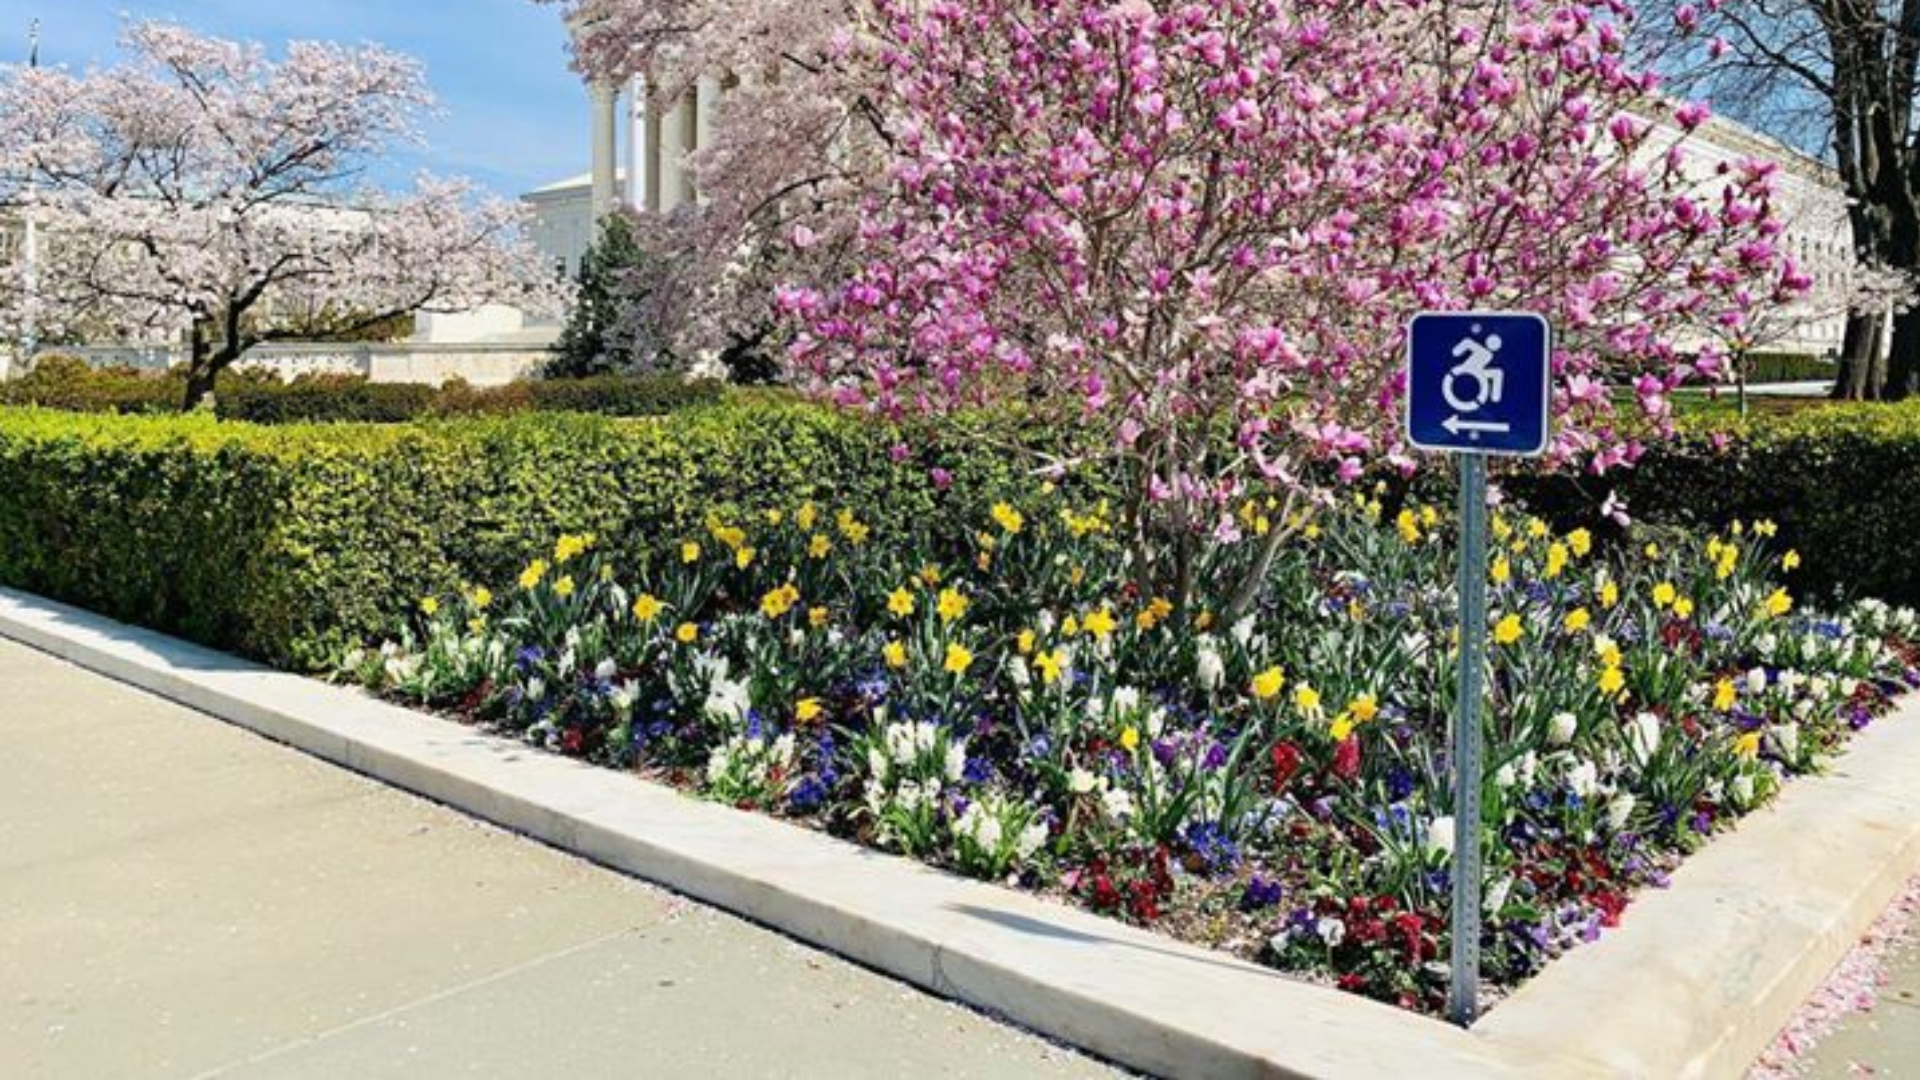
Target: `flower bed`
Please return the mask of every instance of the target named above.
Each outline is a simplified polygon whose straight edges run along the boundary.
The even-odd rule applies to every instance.
[[[1262,608],[1230,626],[1205,586],[1187,611],[1134,589],[1105,511],[1045,494],[1021,509],[1002,504],[979,527],[970,561],[933,565],[918,549],[886,542],[854,515],[805,505],[748,523],[715,520],[639,565],[607,558],[588,536],[566,536],[512,581],[422,600],[416,625],[345,664],[365,685],[576,755],[643,772],[741,808],[773,813],[983,878],[1008,880],[1291,971],[1419,1010],[1443,1004],[1450,832],[1446,725],[1454,686],[1452,544],[1441,514],[1426,506],[1386,515],[1375,501],[1319,514],[1281,554]],[[1635,888],[1658,883],[1680,855],[1829,756],[1898,692],[1918,683],[1915,614],[1867,601],[1832,619],[1801,612],[1775,576],[1796,570],[1797,553],[1770,554],[1765,523],[1706,540],[1655,532],[1602,552],[1584,530],[1555,536],[1540,522],[1497,517],[1491,600],[1486,965],[1494,987],[1510,986],[1619,918]],[[1195,580],[1228,581],[1255,556],[1252,540],[1207,547]],[[1250,539],[1277,525],[1251,504],[1240,515]]]

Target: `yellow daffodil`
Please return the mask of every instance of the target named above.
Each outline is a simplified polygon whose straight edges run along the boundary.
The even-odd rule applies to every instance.
[[[895,669],[904,668],[907,664],[907,652],[905,646],[900,642],[896,640],[885,644],[882,650],[884,659],[888,666]]]
[[[1781,557],[1780,564],[1783,571],[1790,572],[1798,569],[1802,564],[1800,553],[1796,550],[1789,550]]]
[[[1716,683],[1712,701],[1712,708],[1718,712],[1725,712],[1732,709],[1737,699],[1737,692],[1733,679],[1723,678]]]
[[[1256,698],[1263,700],[1271,699],[1279,694],[1285,683],[1285,677],[1281,668],[1274,666],[1254,675],[1251,684],[1251,691]]]
[[[1084,631],[1098,639],[1103,639],[1110,635],[1115,628],[1115,621],[1109,609],[1104,607],[1088,613],[1083,623]]]
[[[1607,580],[1600,587],[1598,591],[1598,600],[1603,609],[1610,609],[1617,605],[1619,598],[1619,588],[1613,581]]]
[[[942,669],[951,674],[958,675],[964,674],[973,662],[973,654],[963,645],[956,643],[951,643],[947,647]]]
[[[691,564],[699,561],[702,555],[702,550],[699,544],[694,542],[686,542],[681,545],[680,554],[683,564]]]
[[[487,620],[485,616],[476,616],[468,621],[467,626],[470,633],[475,634],[481,633],[485,628],[487,624]]]
[[[823,705],[818,698],[808,697],[796,701],[795,716],[797,722],[803,724],[813,723],[821,717],[824,711]]]
[[[564,565],[590,548],[595,540],[591,534],[568,534],[560,537],[556,544],[553,558],[556,565]]]
[[[1396,517],[1396,528],[1402,540],[1409,545],[1417,544],[1421,538],[1421,532],[1416,514],[1410,509],[1402,509]]]
[[[676,628],[675,635],[676,640],[683,644],[691,644],[698,640],[699,630],[696,624],[692,622],[684,622]]]
[[[1673,613],[1676,618],[1683,620],[1690,619],[1695,609],[1693,602],[1689,597],[1677,597],[1673,604]]]
[[[784,513],[778,509],[769,509],[764,512],[764,519],[769,526],[777,526],[781,524],[784,519]]]
[[[833,545],[831,540],[824,534],[814,534],[809,541],[808,552],[810,557],[817,560],[826,558],[832,550]]]
[[[798,589],[789,584],[769,591],[763,596],[760,606],[762,614],[769,619],[780,618],[790,611],[799,598]]]
[[[1510,645],[1520,640],[1524,634],[1524,624],[1518,614],[1509,613],[1498,620],[1493,631],[1493,640],[1500,645]]]
[[[1347,712],[1357,724],[1370,722],[1379,715],[1379,707],[1376,697],[1370,693],[1364,693],[1357,696],[1349,703]]]
[[[1776,588],[1762,603],[1763,610],[1770,617],[1778,617],[1787,614],[1793,608],[1793,600],[1784,588]]]
[[[1592,534],[1587,528],[1578,528],[1567,534],[1567,543],[1573,554],[1577,557],[1584,557],[1590,553],[1592,546]]]
[[[576,590],[575,580],[568,574],[559,578],[554,585],[554,591],[556,595],[562,598],[572,597]]]
[[[809,609],[808,616],[809,625],[816,630],[826,627],[830,619],[829,609],[823,606],[817,606]]]
[[[1610,697],[1619,694],[1625,686],[1624,676],[1620,668],[1615,666],[1607,666],[1601,673],[1598,680],[1598,686],[1602,693]]]
[[[422,613],[431,618],[437,614],[440,608],[439,601],[433,597],[425,597],[420,600],[419,607]]]
[[[943,623],[951,623],[964,617],[969,607],[969,600],[956,589],[946,588],[940,593],[937,601],[936,610]]]
[[[737,569],[746,570],[752,565],[756,555],[755,548],[742,546],[735,551],[735,562]]]
[[[1119,741],[1122,747],[1130,753],[1138,747],[1140,740],[1138,729],[1130,724],[1121,731]]]
[[[1022,629],[1016,637],[1016,651],[1023,656],[1030,654],[1035,646],[1036,638],[1035,632],[1030,629]]]
[[[1495,584],[1506,584],[1511,578],[1512,571],[1509,558],[1503,554],[1496,558],[1492,565],[1490,573],[1491,579]]]
[[[1303,684],[1294,691],[1294,704],[1302,713],[1311,714],[1316,713],[1321,707],[1321,695],[1310,685]]]
[[[814,503],[808,501],[798,508],[795,514],[795,521],[798,528],[803,531],[812,532],[818,517],[818,510]]]
[[[524,590],[532,590],[543,580],[549,569],[549,564],[543,559],[536,559],[524,569],[519,578],[519,585]]]
[[[1072,637],[1078,634],[1080,629],[1078,618],[1072,615],[1068,615],[1061,625],[1061,632],[1063,637]]]
[[[1657,560],[1660,556],[1661,550],[1658,544],[1650,542],[1643,549],[1643,553],[1648,560]]]
[[[474,589],[470,596],[471,603],[475,608],[484,610],[490,606],[493,601],[493,595],[490,590],[484,587],[479,587]]]
[[[1754,523],[1753,530],[1757,537],[1772,537],[1776,535],[1778,530],[1777,523],[1768,518]]]
[[[1672,604],[1677,596],[1677,589],[1672,583],[1663,581],[1655,585],[1651,591],[1651,597],[1656,608],[1663,609]]]
[[[1562,621],[1563,629],[1570,634],[1577,634],[1585,631],[1591,623],[1591,616],[1587,608],[1580,607],[1567,612]]]
[[[1736,756],[1749,761],[1758,758],[1762,737],[1760,731],[1751,731],[1743,734],[1735,740],[1733,749]]]
[[[644,623],[652,623],[665,607],[662,601],[650,594],[643,594],[632,603],[632,612],[637,621]]]
[[[915,601],[913,595],[908,589],[902,587],[896,589],[889,594],[887,605],[888,611],[895,616],[904,617],[911,615],[915,609]]]
[[[1544,575],[1548,580],[1558,577],[1564,570],[1569,560],[1569,550],[1565,545],[1558,543],[1549,545]]]
[[[1034,665],[1039,672],[1044,685],[1051,685],[1061,678],[1065,669],[1065,661],[1061,651],[1056,649],[1049,652],[1042,652],[1035,656]]]
[[[991,509],[991,517],[1007,534],[1012,535],[1020,533],[1024,526],[1024,517],[1020,512],[1007,503],[1001,502],[994,505]]]
[[[1203,610],[1194,619],[1195,628],[1203,632],[1211,629],[1217,619],[1212,611]]]
[[[1732,545],[1725,545],[1721,549],[1717,559],[1715,570],[1716,578],[1723,581],[1732,576],[1737,567],[1739,555],[1739,549]]]

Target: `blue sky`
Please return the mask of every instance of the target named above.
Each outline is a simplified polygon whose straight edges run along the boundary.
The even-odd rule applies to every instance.
[[[307,39],[378,43],[422,60],[441,113],[423,118],[424,147],[404,147],[373,170],[374,181],[404,187],[418,170],[466,176],[505,196],[586,170],[589,150],[587,99],[578,77],[569,70],[564,31],[555,8],[525,0],[27,0],[0,0],[0,61],[24,59],[29,21],[37,16],[42,21],[42,62],[77,68],[117,61],[116,40],[125,17],[170,20],[216,36],[262,42],[276,54],[288,40]]]

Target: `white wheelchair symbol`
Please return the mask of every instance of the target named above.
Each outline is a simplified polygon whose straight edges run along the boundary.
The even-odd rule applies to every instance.
[[[1486,406],[1500,404],[1503,398],[1504,372],[1493,363],[1504,342],[1497,334],[1478,340],[1483,328],[1477,323],[1471,327],[1470,335],[1455,345],[1451,353],[1458,362],[1447,373],[1441,386],[1443,397],[1454,412],[1441,425],[1454,436],[1465,432],[1470,439],[1477,441],[1483,433],[1507,433],[1510,429],[1509,422],[1462,419],[1461,414],[1472,414]],[[1470,381],[1472,385],[1471,393],[1460,393],[1461,386]]]

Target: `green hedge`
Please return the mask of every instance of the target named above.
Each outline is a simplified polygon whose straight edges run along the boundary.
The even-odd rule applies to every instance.
[[[631,417],[662,415],[684,407],[718,401],[726,388],[715,381],[692,381],[670,374],[517,381],[497,387],[476,388],[457,380],[437,389],[426,385],[373,383],[353,375],[305,375],[286,383],[263,371],[229,371],[220,376],[214,408],[220,418],[263,424],[334,422],[396,423],[432,416],[508,415],[527,411],[567,411]],[[151,373],[122,368],[94,369],[75,357],[46,356],[23,378],[0,385],[0,403],[85,412],[156,414],[177,412],[184,397],[184,377],[177,372]]]
[[[1635,469],[1603,478],[1515,479],[1510,486],[1520,498],[1560,518],[1590,517],[1609,490],[1622,492],[1635,519],[1721,529],[1734,521],[1775,520],[1780,526],[1780,544],[1800,550],[1805,562],[1794,578],[1796,588],[1818,595],[1874,596],[1893,602],[1920,604],[1920,401],[1897,405],[1838,405],[1740,421],[1722,417],[1689,417],[1678,440],[1653,446]]]
[[[1831,380],[1837,376],[1837,364],[1822,357],[1795,353],[1756,353],[1749,356],[1748,382],[1754,383],[1793,382]]]
[[[199,416],[123,417],[0,407],[0,582],[279,664],[311,669],[332,663],[344,648],[386,634],[421,596],[467,582],[504,581],[563,531],[594,531],[624,557],[637,560],[701,529],[709,513],[732,514],[817,500],[825,507],[851,507],[878,530],[966,529],[982,519],[988,501],[1032,484],[1022,460],[977,447],[1040,437],[1012,420],[958,422],[904,432],[864,418],[758,397],[637,421],[555,413],[386,425],[248,425]],[[952,487],[938,490],[929,476],[936,465],[953,473]],[[909,460],[895,464],[888,453],[901,439],[914,448]]]

